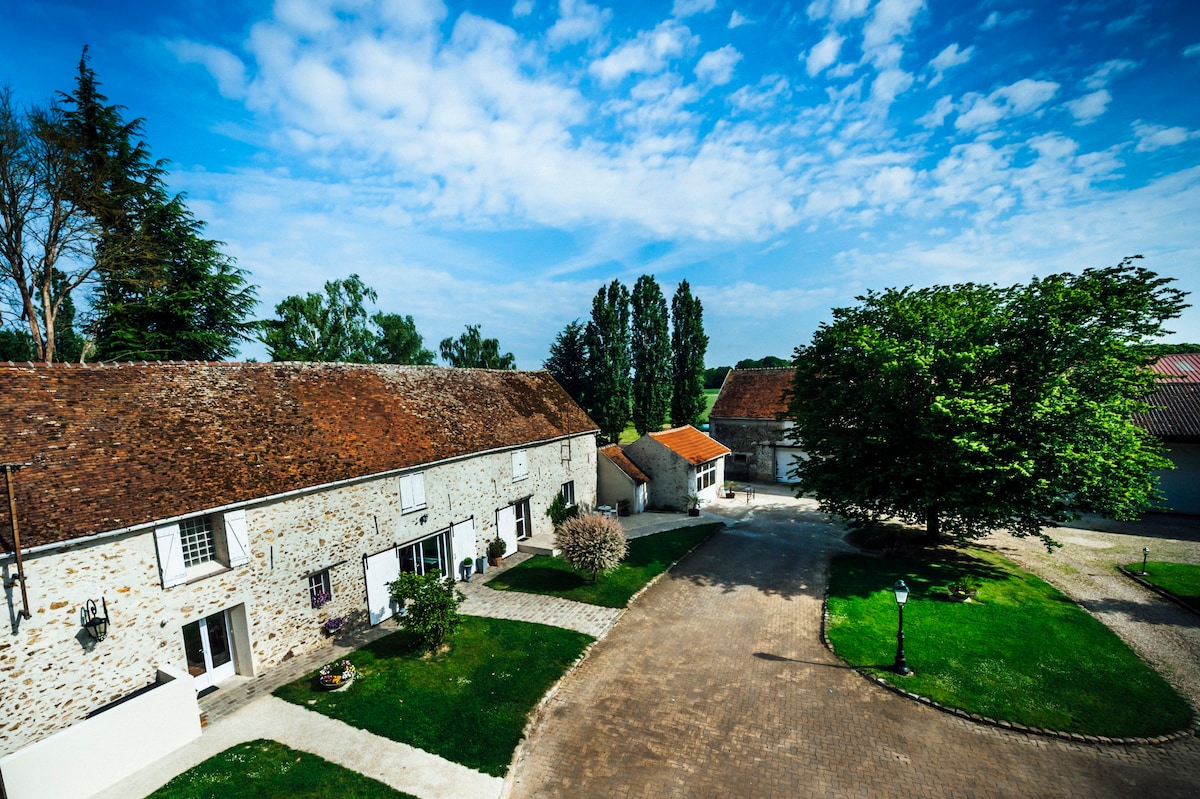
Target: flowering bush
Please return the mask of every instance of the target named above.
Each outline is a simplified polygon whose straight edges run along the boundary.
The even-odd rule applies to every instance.
[[[339,631],[345,623],[345,617],[334,617],[324,622],[322,626],[325,633],[331,635]]]
[[[555,546],[562,550],[562,556],[573,568],[592,572],[594,582],[598,574],[616,568],[628,553],[628,542],[620,525],[616,520],[602,515],[592,514],[569,519],[557,528],[555,535]]]
[[[319,672],[319,681],[322,686],[332,688],[354,679],[357,675],[357,671],[353,664],[348,660],[343,659],[326,665]]]
[[[314,608],[319,608],[329,603],[332,599],[331,593],[319,589],[311,593],[311,606]]]

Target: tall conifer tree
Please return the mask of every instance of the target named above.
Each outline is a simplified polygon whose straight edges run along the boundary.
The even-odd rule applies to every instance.
[[[607,287],[602,287],[593,300],[592,319],[587,326],[585,337],[588,366],[588,411],[599,427],[603,438],[610,442],[616,442],[629,422],[631,407],[629,319],[629,291],[615,278]]]
[[[671,308],[672,323],[673,389],[671,407],[671,422],[673,426],[695,424],[705,410],[704,379],[704,363],[708,340],[703,327],[703,309],[700,300],[692,295],[688,282],[682,279],[673,297]]]
[[[630,347],[633,372],[632,397],[632,417],[635,428],[640,435],[661,429],[668,416],[672,386],[671,342],[668,327],[667,304],[660,287],[652,275],[642,275],[637,281],[631,295],[631,322]]]
[[[587,355],[585,339],[585,326],[578,319],[567,325],[556,337],[550,349],[550,353],[543,366],[575,401],[586,409],[588,406],[587,391],[588,374],[587,369]]]

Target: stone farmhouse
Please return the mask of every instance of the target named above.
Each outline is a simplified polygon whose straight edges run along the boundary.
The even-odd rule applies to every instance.
[[[1137,417],[1136,422],[1150,433],[1160,438],[1175,469],[1159,473],[1160,487],[1166,498],[1165,504],[1173,513],[1200,514],[1200,353],[1163,355],[1152,367],[1159,377],[1157,389],[1150,402],[1155,408]]]
[[[791,386],[794,370],[787,368],[763,369],[733,369],[728,372],[709,416],[711,436],[730,447],[731,453],[726,462],[725,475],[730,480],[742,479],[763,482],[791,482],[790,472],[796,460],[805,456],[786,435],[793,424],[780,418],[787,408],[784,396]]]
[[[403,571],[457,574],[460,561],[484,556],[487,541],[499,535],[515,553],[519,540],[551,530],[545,511],[559,492],[595,504],[597,466],[596,425],[547,373],[375,365],[268,363],[41,365],[0,364],[0,425],[12,512],[0,512],[0,558],[7,609],[0,661],[5,686],[0,694],[0,756],[9,755],[78,724],[88,715],[163,680],[162,672],[190,675],[199,691],[235,674],[252,676],[325,643],[324,622],[343,618],[350,625],[378,624],[393,613],[385,585]],[[96,641],[82,623],[90,599],[108,621],[107,637]]]

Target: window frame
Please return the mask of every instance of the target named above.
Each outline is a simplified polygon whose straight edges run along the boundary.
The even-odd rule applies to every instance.
[[[575,501],[574,480],[571,480],[563,483],[560,487],[559,495],[561,496],[564,502],[568,507],[576,504]]]
[[[333,601],[331,570],[327,568],[307,576],[310,606],[314,609],[319,609]],[[326,598],[318,603],[318,591],[323,592]]]
[[[511,456],[511,460],[513,476],[513,482],[518,482],[529,478],[528,454],[528,450],[522,449],[512,452]]]
[[[452,528],[447,528],[419,539],[402,544],[397,547],[397,556],[399,560],[401,573],[413,573],[421,575],[429,573],[425,552],[425,544],[433,541],[436,548],[435,560],[438,560],[438,570],[443,577],[451,577],[455,574],[451,570],[452,542]],[[404,556],[408,553],[408,559]]]
[[[423,510],[427,508],[424,480],[424,472],[417,472],[412,474],[400,475],[398,483],[398,488],[402,514]],[[406,489],[408,496],[407,500],[409,504],[406,505]]]
[[[696,466],[696,492],[698,493],[712,486],[716,485],[717,473],[717,463],[715,459]]]
[[[179,535],[182,548],[184,568],[190,571],[217,560],[216,538],[213,529],[213,519],[209,514],[184,518],[179,521]]]

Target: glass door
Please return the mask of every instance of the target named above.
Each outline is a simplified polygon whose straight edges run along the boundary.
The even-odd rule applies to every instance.
[[[188,672],[194,677],[197,690],[203,690],[235,674],[227,611],[222,611],[184,626],[183,631],[185,654]]]

